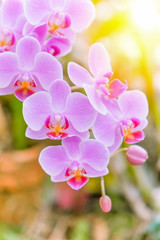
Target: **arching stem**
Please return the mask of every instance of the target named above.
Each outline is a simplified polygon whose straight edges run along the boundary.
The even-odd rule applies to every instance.
[[[102,196],[103,196],[107,195],[105,194],[105,190],[104,177],[102,175],[100,178],[101,190]]]
[[[111,153],[110,158],[112,158],[121,152],[126,151],[129,149],[127,148],[122,148],[120,149],[112,154]]]
[[[74,91],[82,89],[82,87],[74,86],[72,86],[71,89],[71,91]]]

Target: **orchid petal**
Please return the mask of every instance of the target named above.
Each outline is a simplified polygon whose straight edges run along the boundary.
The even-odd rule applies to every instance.
[[[15,53],[7,52],[5,53],[1,53],[0,56],[0,88],[5,88],[9,85],[12,80],[17,74],[20,70],[19,71],[18,61],[17,57]]]
[[[70,41],[69,40],[65,38],[52,37],[46,42],[48,43],[46,43],[44,48],[48,49],[47,50],[47,52],[51,53],[54,56],[58,58],[68,54],[71,50],[72,49],[72,45]],[[58,49],[58,51],[55,50]]]
[[[32,72],[37,77],[41,84],[44,89],[48,90],[51,84],[54,80],[61,79],[63,78],[62,66],[58,61],[57,59],[52,56],[49,53],[41,52],[37,54],[35,58],[35,64],[33,69]]]
[[[27,127],[25,134],[25,136],[31,139],[35,139],[39,140],[48,138],[46,134],[46,133],[48,130],[44,125],[40,130],[36,131],[32,130],[31,128]]]
[[[93,21],[95,17],[95,7],[93,3],[89,0],[83,0],[79,1],[75,0],[68,0],[66,5],[65,7],[65,11],[68,13],[71,18],[71,27],[75,32],[79,32],[82,31],[90,26]]]
[[[93,177],[98,177],[103,176],[109,173],[109,171],[107,167],[104,168],[106,169],[99,171],[92,167],[88,164],[87,163],[83,163],[83,166],[87,173],[87,176],[90,177],[95,178]]]
[[[25,100],[23,104],[23,112],[24,120],[25,120],[27,124],[31,129],[36,131],[41,129],[44,124],[46,119],[52,111],[51,108],[51,99],[48,93],[46,92],[39,92],[34,94]]]
[[[96,117],[96,112],[93,108],[89,102],[87,97],[84,95],[80,93],[73,93],[69,95],[66,102],[66,115],[73,125],[75,129],[81,132],[83,132],[89,129],[93,123]]]
[[[109,55],[104,46],[100,43],[96,43],[92,45],[89,50],[89,68],[91,72],[94,76],[97,79],[103,77],[104,77],[105,74],[112,71],[110,63],[110,59]]]
[[[68,72],[70,79],[76,86],[83,87],[84,82],[86,84],[94,84],[94,79],[86,69],[77,64],[73,62],[70,62],[68,65]]]
[[[22,1],[18,0],[8,0],[4,2],[1,7],[2,11],[2,25],[3,25],[7,26],[11,28],[15,25],[18,18],[21,13],[23,13],[23,8]]]
[[[61,146],[49,146],[42,150],[39,157],[39,162],[42,168],[47,174],[51,176],[55,176],[62,172],[62,171],[65,167],[65,166],[67,167],[70,161],[63,147]]]
[[[112,98],[116,98],[120,96],[127,88],[127,84],[123,84],[120,80],[116,79],[114,79],[109,85],[109,89],[110,97]]]
[[[52,101],[52,106],[53,112],[57,113],[58,112],[60,113],[64,111],[65,106],[66,102],[66,100],[68,96],[71,92],[69,85],[63,80],[56,80],[51,86],[49,90],[49,94],[51,95]]]
[[[51,12],[50,5],[50,0],[24,0],[24,12],[27,19],[31,24],[36,25],[47,15]]]
[[[41,51],[40,50],[41,48],[39,43],[35,38],[27,36],[28,37],[25,37],[20,40],[19,41],[17,45],[16,52],[19,58],[19,63],[22,69],[28,71],[30,71],[33,67],[36,54]]]
[[[118,100],[121,110],[122,110],[125,117],[126,118],[139,118],[140,120],[146,118],[148,114],[148,104],[147,99],[144,93],[138,90],[130,90],[132,91],[127,91],[120,96]]]
[[[80,155],[79,145],[81,141],[81,139],[80,138],[75,136],[75,137],[66,138],[62,140],[62,145],[65,149],[70,159],[74,160],[78,160],[81,154]]]
[[[109,112],[106,115],[98,114],[96,119],[92,128],[93,133],[96,139],[102,142],[107,146],[111,146],[114,142],[115,138],[115,134],[116,128],[118,124],[118,123]]]
[[[109,161],[109,156],[107,148],[100,142],[94,139],[91,139],[84,141],[80,143],[80,152],[82,153],[81,160],[79,160],[83,163],[87,163],[90,166],[98,171],[101,171],[105,169]]]
[[[111,147],[110,145],[108,148],[108,149],[110,153],[112,153],[116,151],[121,145],[123,141],[123,137],[121,133],[120,128],[119,129],[118,125],[115,131],[115,137],[114,142]]]
[[[90,102],[95,109],[99,112],[103,114],[106,114],[107,113],[107,109],[104,104],[103,105],[102,99],[98,92],[97,93],[97,89],[96,85],[90,85],[84,84],[84,88]]]

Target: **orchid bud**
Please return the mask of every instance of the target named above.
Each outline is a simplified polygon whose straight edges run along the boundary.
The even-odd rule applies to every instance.
[[[110,198],[108,198],[110,197],[106,195],[101,197],[100,196],[99,203],[101,208],[103,212],[107,212],[106,213],[110,211],[112,206],[112,203]]]
[[[137,145],[131,145],[130,147],[129,145],[126,155],[126,157],[129,163],[133,165],[140,165],[144,163],[147,159],[148,158],[148,154],[146,150],[143,148]]]

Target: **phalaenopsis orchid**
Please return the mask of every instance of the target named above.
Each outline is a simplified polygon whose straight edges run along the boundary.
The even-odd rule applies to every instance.
[[[77,190],[81,188],[88,182],[89,178],[101,177],[102,196],[100,199],[100,206],[105,213],[111,210],[111,200],[105,193],[103,176],[109,173],[109,161],[112,156],[123,150],[119,148],[124,140],[130,146],[124,149],[127,153],[127,161],[135,166],[144,163],[147,158],[147,153],[145,149],[135,145],[130,145],[142,141],[145,137],[143,130],[147,125],[148,103],[145,94],[138,90],[128,90],[127,82],[116,79],[111,79],[113,74],[109,55],[102,43],[95,43],[89,47],[89,71],[75,62],[68,62],[68,75],[71,81],[75,86],[70,87],[63,76],[63,65],[59,58],[70,52],[75,39],[76,32],[80,32],[89,27],[95,18],[95,7],[91,0],[23,0],[5,0],[1,6],[0,11],[1,15],[0,20],[0,95],[13,94],[22,102],[24,119],[27,124],[26,137],[34,139],[44,139],[48,138],[54,141],[61,140],[61,145],[49,146],[40,151],[39,162],[45,172],[51,177],[51,181],[56,182],[66,181],[71,188]],[[81,89],[85,89],[83,93],[74,91]]]

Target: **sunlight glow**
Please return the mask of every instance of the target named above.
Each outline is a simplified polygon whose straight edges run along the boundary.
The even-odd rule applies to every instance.
[[[150,0],[134,0],[131,4],[131,17],[133,21],[138,28],[143,31],[149,31],[157,27],[160,19],[160,15],[158,12],[156,1]]]

